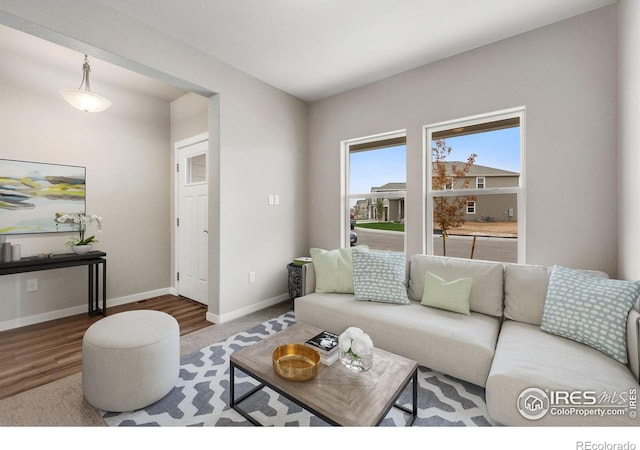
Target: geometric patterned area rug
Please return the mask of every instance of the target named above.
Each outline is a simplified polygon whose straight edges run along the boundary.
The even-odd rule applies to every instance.
[[[289,312],[181,358],[181,367],[177,384],[167,396],[146,408],[130,412],[118,413],[103,412],[103,417],[109,426],[150,426],[173,427],[200,426],[251,426],[249,422],[229,406],[229,356],[235,351],[252,344],[295,323],[294,312]],[[418,414],[413,426],[488,426],[495,425],[487,413],[483,388],[420,366],[418,373]],[[269,426],[328,426],[325,422],[268,388],[263,388],[243,402],[243,408],[263,424]],[[405,426],[408,416],[396,408],[392,408],[380,426]],[[236,397],[249,390],[258,383],[252,378],[236,370]],[[411,387],[401,395],[398,404],[411,405]]]

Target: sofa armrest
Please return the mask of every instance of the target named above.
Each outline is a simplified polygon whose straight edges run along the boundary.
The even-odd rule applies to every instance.
[[[629,360],[629,367],[636,380],[640,383],[640,313],[637,309],[632,308],[629,313],[627,320],[627,344]]]
[[[305,269],[304,274],[305,280],[304,287],[305,293],[304,291],[303,295],[307,295],[315,292],[315,270],[312,262],[305,265]]]

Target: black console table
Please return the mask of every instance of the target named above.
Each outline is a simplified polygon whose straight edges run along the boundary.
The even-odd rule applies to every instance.
[[[295,299],[299,297],[304,296],[306,291],[305,285],[306,271],[306,265],[297,265],[293,263],[289,263],[287,266],[288,272],[288,291],[290,300],[292,304],[292,308],[296,309],[295,308]]]
[[[106,317],[106,253],[99,251],[92,251],[83,255],[79,255],[74,253],[31,257],[23,258],[17,261],[5,262],[0,262],[0,275],[4,275],[71,267],[80,266],[88,266],[88,312],[90,316],[100,314]],[[100,278],[99,269],[101,264],[102,266],[102,289],[100,289]],[[100,293],[102,298],[102,305],[100,308]]]

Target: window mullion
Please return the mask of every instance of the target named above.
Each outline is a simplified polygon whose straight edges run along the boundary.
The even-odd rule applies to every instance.
[[[433,197],[454,197],[472,195],[484,195],[507,194],[516,194],[522,190],[518,187],[504,187],[502,188],[495,188],[473,189],[465,189],[443,190],[430,190],[427,194]]]

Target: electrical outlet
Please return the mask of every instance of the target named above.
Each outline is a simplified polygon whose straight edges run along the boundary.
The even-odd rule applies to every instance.
[[[270,205],[274,205],[274,196],[273,194],[269,194],[268,197],[268,204]]]
[[[276,206],[280,204],[280,196],[276,194],[274,197],[274,202]]]
[[[34,292],[38,290],[38,279],[29,279],[31,280],[27,280],[27,292]]]
[[[249,272],[249,283],[255,283],[255,272]]]

